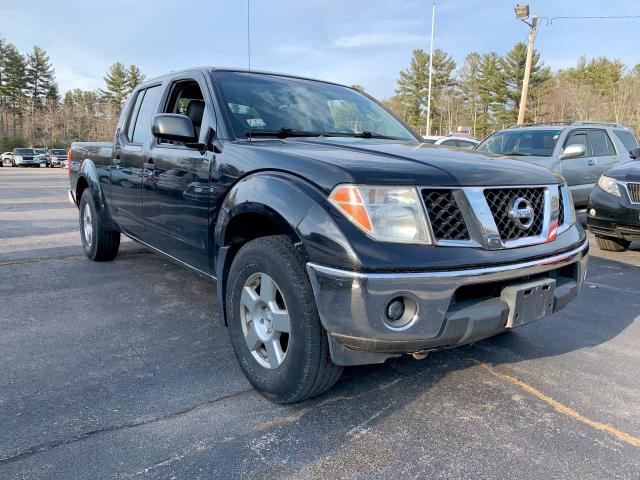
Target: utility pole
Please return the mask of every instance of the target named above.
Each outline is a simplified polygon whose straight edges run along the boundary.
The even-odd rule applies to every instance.
[[[515,6],[516,17],[525,23],[530,27],[528,40],[527,55],[520,102],[517,124],[522,125],[524,124],[530,77],[534,44],[537,27],[538,15],[534,13],[531,19],[531,24],[525,20],[529,17],[529,5],[518,5]]]
[[[430,135],[431,117],[430,113],[432,92],[432,82],[433,60],[433,53],[434,33],[435,11],[435,7],[436,5],[434,1],[432,11],[431,37],[430,44],[429,70],[428,87],[427,117],[426,130],[426,136]]]

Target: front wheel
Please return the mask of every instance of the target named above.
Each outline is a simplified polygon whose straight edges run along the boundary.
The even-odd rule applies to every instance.
[[[91,191],[87,188],[82,194],[79,207],[80,217],[80,225],[81,239],[84,252],[89,259],[96,261],[109,261],[114,259],[118,252],[120,241],[120,233],[116,231],[112,231],[106,230],[99,220]]]
[[[596,242],[598,246],[601,250],[609,251],[620,252],[627,250],[631,242],[623,239],[610,238],[606,237],[596,236]]]
[[[228,276],[226,296],[226,308],[231,342],[237,359],[245,375],[253,386],[268,399],[278,403],[295,403],[320,394],[329,389],[340,377],[343,368],[333,364],[330,357],[327,334],[320,322],[311,286],[302,261],[292,242],[285,236],[270,236],[256,239],[243,246],[234,259]]]

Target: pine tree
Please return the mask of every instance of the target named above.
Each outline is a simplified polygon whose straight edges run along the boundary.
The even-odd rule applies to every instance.
[[[406,122],[415,128],[419,128],[423,123],[422,109],[425,104],[428,86],[428,55],[421,49],[417,49],[413,51],[411,62],[408,69],[400,72],[399,78],[397,82],[396,97],[403,110],[402,115]]]
[[[466,56],[464,63],[460,69],[458,82],[463,99],[465,109],[471,120],[472,126],[472,135],[475,136],[477,135],[476,131],[479,117],[481,113],[480,106],[481,106],[480,89],[480,71],[481,55],[475,52],[472,52]]]
[[[522,90],[522,84],[526,65],[527,47],[524,43],[516,43],[511,51],[510,51],[502,58],[501,62],[507,93],[506,98],[508,107],[505,111],[505,120],[515,124],[517,118]],[[536,89],[551,78],[550,70],[540,59],[540,54],[534,50],[532,58],[531,70],[529,86],[529,97],[528,101],[535,101],[536,95]]]
[[[106,90],[99,90],[100,94],[108,101],[118,106],[122,105],[130,91],[130,82],[128,69],[121,62],[117,62],[110,66],[105,76],[103,77],[106,85]]]
[[[129,65],[127,82],[128,90],[127,95],[131,93],[138,85],[144,81],[146,77],[142,73],[138,67],[135,64]]]
[[[45,100],[53,90],[57,88],[54,77],[54,72],[49,57],[44,50],[34,45],[32,52],[26,56],[25,83],[25,92],[32,101],[36,108],[42,107]]]
[[[15,138],[17,131],[17,120],[21,115],[22,112],[21,107],[22,101],[26,87],[26,61],[23,55],[18,51],[14,45],[9,43],[4,47],[3,84],[3,95],[5,108],[11,113],[13,121],[13,129],[12,133]]]
[[[495,123],[502,114],[506,97],[506,89],[500,57],[494,52],[482,55],[480,62],[478,78],[479,82],[480,104],[481,114],[479,118],[478,125],[479,133],[484,136],[494,129]]]

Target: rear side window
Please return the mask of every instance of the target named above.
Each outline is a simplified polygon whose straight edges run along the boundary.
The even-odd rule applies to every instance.
[[[131,110],[129,114],[128,122],[127,127],[127,140],[132,141],[136,118],[138,112],[140,107],[140,105],[144,96],[145,90],[140,90],[136,95],[136,100],[133,102]]]
[[[592,151],[593,156],[611,156],[616,155],[615,149],[607,133],[603,130],[588,130],[588,135],[590,140]]]
[[[633,133],[627,130],[613,130],[614,133],[623,144],[627,151],[638,147],[638,143]]]
[[[144,93],[144,96],[140,105],[133,128],[132,136],[130,137],[132,142],[143,144],[150,138],[151,132],[151,120],[154,113],[155,113],[161,91],[161,86],[149,87]]]

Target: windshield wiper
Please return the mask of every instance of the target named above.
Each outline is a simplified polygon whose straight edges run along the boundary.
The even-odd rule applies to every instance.
[[[245,131],[245,137],[259,137],[274,136],[279,138],[296,137],[315,137],[325,135],[321,132],[306,131],[287,128],[283,127],[278,130],[249,130]]]
[[[379,139],[404,140],[407,140],[399,137],[391,136],[369,131],[364,131],[359,133],[353,132],[324,132],[323,135],[326,136],[352,137],[357,138],[361,138],[372,139],[370,138]]]

